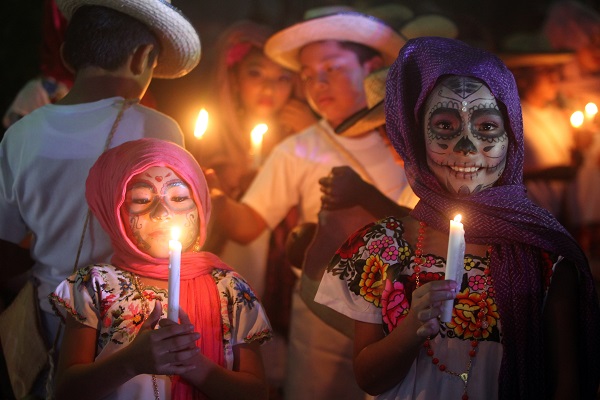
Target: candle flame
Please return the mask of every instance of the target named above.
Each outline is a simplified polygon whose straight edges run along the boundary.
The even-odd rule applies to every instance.
[[[257,125],[256,125],[251,132],[251,139],[254,144],[258,144],[262,143],[263,137],[264,134],[268,131],[268,127],[266,124],[262,123]]]
[[[176,227],[174,227],[173,229],[172,227],[171,234],[172,240],[178,240],[180,235],[180,229]]]
[[[581,127],[584,121],[584,116],[582,112],[580,111],[576,111],[571,115],[570,120],[571,125],[575,128],[577,128]]]
[[[207,129],[208,123],[208,113],[203,107],[199,112],[196,123],[194,132],[194,136],[198,139],[202,138]]]
[[[457,214],[454,218],[454,221],[458,223],[460,223],[462,218],[461,214]]]
[[[591,118],[593,118],[598,112],[598,108],[595,103],[591,102],[590,102],[585,105],[585,111],[586,117]]]

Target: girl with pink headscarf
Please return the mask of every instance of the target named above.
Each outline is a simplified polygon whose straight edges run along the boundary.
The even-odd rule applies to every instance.
[[[91,169],[86,184],[86,197],[91,211],[111,238],[114,254],[110,264],[95,264],[82,268],[63,282],[49,298],[56,311],[67,323],[59,360],[56,393],[59,398],[79,398],[84,390],[86,398],[134,399],[266,398],[267,392],[259,346],[271,337],[271,327],[262,306],[245,280],[213,254],[200,250],[205,240],[211,205],[207,185],[201,170],[191,154],[175,144],[153,139],[142,139],[123,144],[104,153]],[[181,259],[180,324],[163,318],[168,304],[169,249],[168,242],[173,226],[181,229],[182,255]]]

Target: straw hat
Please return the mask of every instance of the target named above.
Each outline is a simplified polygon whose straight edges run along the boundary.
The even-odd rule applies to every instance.
[[[459,33],[457,25],[451,20],[443,15],[435,14],[422,14],[406,21],[399,29],[401,35],[408,40],[414,38],[428,36],[433,36],[449,38],[457,38]]]
[[[298,71],[302,68],[298,59],[301,48],[310,43],[327,40],[347,41],[362,44],[376,50],[382,55],[385,65],[390,65],[396,58],[400,49],[406,41],[396,32],[383,22],[374,17],[356,12],[343,12],[317,17],[303,21],[275,33],[267,42],[264,49],[266,55],[290,70]]]
[[[364,83],[364,88],[366,95],[367,107],[351,116],[340,124],[334,131],[342,136],[351,137],[370,131],[385,124],[385,118],[383,101],[385,96],[385,90],[386,80],[389,68],[386,68],[375,71],[365,78]],[[405,22],[398,31],[407,39],[425,36],[435,36],[451,38],[458,36],[458,29],[455,23],[449,19],[441,15],[435,14],[424,14],[413,18]]]
[[[158,58],[158,64],[154,71],[153,76],[157,78],[176,78],[185,75],[195,68],[200,59],[201,48],[199,36],[193,26],[179,10],[170,4],[170,0],[56,0],[56,4],[63,15],[69,20],[77,9],[84,5],[104,6],[126,14],[146,24],[159,39],[161,46],[161,51]]]
[[[384,103],[386,80],[390,68],[384,68],[373,72],[366,77],[363,84],[366,96],[367,107],[351,116],[340,124],[335,130],[336,133],[346,137],[353,137],[372,130],[385,124]]]
[[[504,39],[501,44],[502,50],[498,55],[508,68],[517,68],[543,66],[557,66],[574,61],[574,52],[554,50],[545,36],[539,33],[515,33]]]

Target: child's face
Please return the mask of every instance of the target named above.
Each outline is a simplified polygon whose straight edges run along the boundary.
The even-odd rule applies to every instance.
[[[289,98],[292,92],[294,81],[294,74],[290,71],[283,68],[266,57],[259,49],[253,48],[244,59],[239,62],[235,68],[235,82],[234,89],[238,91],[238,94],[245,112],[251,117],[258,120],[267,120],[280,110]]]
[[[368,62],[361,65],[355,53],[342,47],[335,41],[323,41],[308,44],[301,49],[299,59],[302,66],[300,74],[310,105],[335,128],[346,119],[366,106],[366,99],[363,84],[364,79],[372,71]]]
[[[191,190],[187,184],[176,175],[174,171],[166,167],[152,167],[134,176],[128,184],[124,202],[120,211],[129,238],[142,251],[156,258],[168,258],[169,254],[168,242],[171,238],[171,231],[174,227],[179,229],[183,250],[188,249],[194,244],[199,232],[198,209],[193,199]]]
[[[452,193],[463,195],[469,195],[490,187],[499,179],[505,166],[508,147],[508,137],[504,124],[504,120],[494,97],[486,85],[475,78],[452,76],[445,79],[433,89],[426,103],[424,116],[425,122],[424,131],[428,166],[443,187]]]

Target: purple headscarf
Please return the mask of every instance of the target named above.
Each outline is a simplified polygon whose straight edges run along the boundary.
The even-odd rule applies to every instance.
[[[490,267],[503,327],[503,356],[500,375],[500,399],[547,398],[548,361],[544,356],[544,341],[541,316],[544,298],[541,249],[563,256],[578,268],[580,278],[578,310],[572,310],[579,315],[580,365],[580,377],[585,386],[582,391],[586,398],[594,398],[600,377],[598,359],[600,348],[595,338],[600,332],[600,311],[591,273],[585,256],[575,240],[550,213],[534,204],[528,199],[522,182],[524,146],[520,101],[513,76],[499,58],[484,50],[472,47],[458,40],[434,37],[423,37],[407,41],[389,72],[386,89],[385,106],[387,131],[394,148],[402,156],[409,183],[421,200],[410,215],[443,232],[449,232],[449,220],[459,213],[463,215],[466,240],[471,243],[494,245]],[[509,140],[506,168],[494,187],[466,197],[457,197],[444,189],[427,167],[422,116],[422,107],[440,77],[448,75],[470,76],[484,81],[496,98],[506,121]]]

